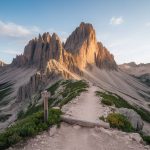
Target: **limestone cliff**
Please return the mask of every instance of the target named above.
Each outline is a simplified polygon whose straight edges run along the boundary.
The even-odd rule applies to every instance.
[[[77,65],[81,70],[85,68],[88,64],[95,64],[99,67],[101,68],[108,69],[112,70],[117,69],[117,66],[114,59],[113,55],[111,55],[108,51],[101,43],[98,42],[97,43],[95,30],[94,30],[92,25],[91,24],[81,23],[79,27],[78,26],[74,32],[72,32],[72,33],[67,40],[64,47],[67,51],[71,52],[74,58],[74,60],[77,64]]]
[[[117,66],[113,57],[109,52],[101,43],[97,42],[96,37],[96,33],[91,24],[81,23],[79,27],[77,27],[67,39],[65,44],[62,44],[57,34],[55,32],[52,36],[48,33],[45,33],[41,36],[40,34],[38,38],[33,39],[25,46],[24,53],[23,55],[20,55],[15,58],[12,63],[14,65],[21,66],[28,65],[32,65],[36,66],[41,69],[44,69],[49,60],[54,59],[67,68],[72,71],[75,71],[84,69],[89,64],[96,64],[98,67],[112,70],[117,69]]]
[[[48,82],[56,76],[60,76],[66,78],[70,78],[73,72],[78,75],[83,75],[82,69],[83,71],[89,65],[95,65],[99,68],[110,70],[117,70],[117,66],[113,56],[99,41],[97,43],[95,30],[91,24],[81,23],[79,27],[76,28],[68,38],[64,44],[61,41],[57,34],[53,33],[51,36],[48,32],[41,35],[39,33],[39,37],[33,39],[25,46],[23,54],[18,56],[13,60],[12,65],[16,67],[33,67],[37,68],[38,72],[37,74],[33,75],[30,79],[29,83],[20,87],[17,96],[17,100],[31,99],[32,94],[43,89]],[[43,73],[45,75],[46,83],[43,79]]]

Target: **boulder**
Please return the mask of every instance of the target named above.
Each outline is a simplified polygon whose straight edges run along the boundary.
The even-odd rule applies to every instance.
[[[141,137],[138,133],[131,133],[129,136],[129,138],[133,140],[134,141],[139,142],[137,143],[142,143],[143,141]]]
[[[138,131],[142,130],[144,124],[142,119],[141,119],[140,115],[136,114],[138,113],[134,111],[134,110],[126,108],[119,108],[119,110],[118,110],[120,114],[121,114],[127,117],[127,118],[131,123],[134,129],[138,130]]]

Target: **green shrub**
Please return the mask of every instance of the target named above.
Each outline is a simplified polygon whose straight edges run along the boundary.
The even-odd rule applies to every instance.
[[[107,99],[102,99],[102,101],[101,102],[106,105],[111,106],[113,105],[113,102],[111,100]]]
[[[61,110],[57,109],[53,109],[49,110],[49,115],[48,124],[53,125],[53,124],[57,124],[59,126],[61,121],[61,117],[60,117],[62,113]]]
[[[60,86],[64,87],[61,89],[63,89],[62,91],[58,91],[57,96],[58,97],[53,98],[49,98],[49,106],[52,107],[57,106],[61,107],[66,104],[74,98],[79,95],[80,95],[81,92],[87,91],[86,89],[88,86],[87,82],[83,80],[61,80],[57,82],[49,88],[47,90],[53,93],[51,94],[54,95],[56,90],[59,86]],[[62,99],[57,98],[60,96],[62,96]]]
[[[104,116],[100,116],[99,119],[103,121],[105,121],[105,117]]]
[[[15,124],[8,128],[2,133],[0,133],[0,149],[5,149],[14,144],[15,144],[21,140],[23,140],[27,137],[30,137],[35,135],[42,131],[47,130],[49,126],[54,125],[54,124],[59,125],[61,120],[60,118],[61,112],[60,110],[50,109],[49,112],[49,117],[48,122],[44,122],[43,116],[43,112],[41,111],[38,112],[28,116],[23,119],[20,120],[15,123]]]
[[[9,145],[11,145],[15,144],[23,139],[16,133],[15,133],[10,136],[9,137],[7,140],[9,141],[7,141]]]
[[[150,145],[150,136],[147,136],[143,135],[142,138],[146,143]]]
[[[115,128],[117,128],[121,130],[126,132],[130,132],[134,131],[132,126],[130,122],[128,121],[126,117],[120,114],[116,113],[112,113],[108,115],[107,118],[108,123],[109,121],[110,127]]]
[[[119,96],[113,93],[108,92],[106,93],[101,92],[97,91],[96,90],[96,95],[99,96],[101,96],[103,98],[103,102],[107,105],[106,103],[112,102],[110,103],[114,104],[117,108],[122,108],[120,107],[125,108],[132,109],[138,113],[141,117],[142,119],[150,123],[150,112],[138,106],[135,106],[130,104],[125,100]]]
[[[59,81],[58,81],[52,85],[52,86],[47,89],[50,93],[51,91],[51,95],[54,95],[55,93],[55,92],[59,86],[61,81],[60,79]]]

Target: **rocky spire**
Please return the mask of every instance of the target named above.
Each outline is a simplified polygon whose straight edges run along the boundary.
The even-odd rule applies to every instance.
[[[93,28],[92,24],[87,24],[82,22],[79,27],[76,28],[68,38],[66,41],[64,48],[69,51],[72,52],[77,52],[81,49],[80,48],[84,42],[84,41],[89,40],[89,42],[93,42],[96,41],[95,30]]]
[[[97,66],[101,68],[112,69],[116,69],[117,67],[116,63],[115,63],[113,55],[110,54],[107,49],[103,47],[103,45],[97,42],[96,38],[96,34],[94,29],[92,25],[87,23],[84,23],[82,22],[79,27],[76,28],[69,37],[66,42],[64,48],[68,51],[74,54],[75,54],[74,57],[77,64],[80,69],[84,69],[88,64],[96,64]]]
[[[116,69],[117,67],[113,56],[109,52],[102,44],[97,42],[96,38],[96,34],[92,24],[84,23],[82,22],[72,33],[67,39],[65,44],[63,44],[57,34],[55,33],[54,32],[52,36],[47,32],[42,35],[39,34],[39,37],[31,40],[25,47],[23,55],[18,56],[13,60],[13,64],[14,64],[18,66],[27,65],[34,65],[40,68],[44,68],[48,61],[52,59],[54,59],[68,68],[71,69],[72,67],[80,69],[80,70],[85,69],[88,64],[96,64],[98,67],[108,69]]]

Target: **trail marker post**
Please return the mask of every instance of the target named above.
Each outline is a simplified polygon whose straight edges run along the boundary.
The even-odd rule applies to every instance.
[[[46,91],[41,92],[42,98],[44,102],[44,122],[47,122],[48,120],[48,98],[50,97],[50,93],[45,90]]]

